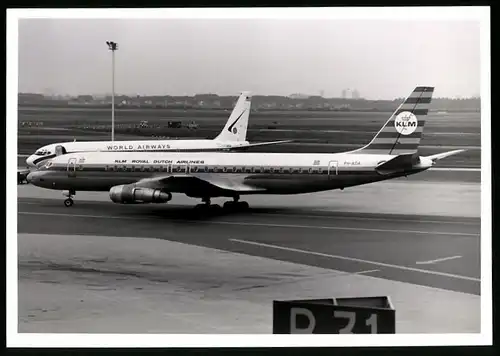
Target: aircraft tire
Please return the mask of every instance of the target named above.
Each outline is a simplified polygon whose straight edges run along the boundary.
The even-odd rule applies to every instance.
[[[249,205],[248,202],[244,201],[240,201],[242,202],[238,202],[238,210],[245,210],[249,209]]]
[[[64,205],[67,207],[71,207],[73,204],[73,200],[69,198],[64,200]]]

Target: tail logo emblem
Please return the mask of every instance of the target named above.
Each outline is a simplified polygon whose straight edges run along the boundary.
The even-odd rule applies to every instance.
[[[418,125],[418,121],[416,117],[413,113],[406,111],[399,113],[396,118],[394,122],[395,127],[398,133],[402,135],[409,135],[413,133],[416,129]]]

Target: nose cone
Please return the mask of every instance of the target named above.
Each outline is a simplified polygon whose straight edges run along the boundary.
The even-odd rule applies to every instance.
[[[28,182],[29,183],[36,186],[42,186],[45,179],[41,178],[43,176],[43,172],[36,171],[32,171],[27,175],[26,179]]]

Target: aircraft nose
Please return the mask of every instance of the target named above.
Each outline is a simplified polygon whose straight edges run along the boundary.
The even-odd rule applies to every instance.
[[[33,177],[33,173],[29,173],[26,178],[27,182],[30,183],[32,182]]]
[[[33,156],[29,156],[26,160],[26,164],[30,167],[34,168],[35,166],[34,162],[34,158]]]

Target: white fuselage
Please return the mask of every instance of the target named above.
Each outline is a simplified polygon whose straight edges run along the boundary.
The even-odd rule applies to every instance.
[[[190,153],[178,152],[166,153],[124,152],[87,152],[57,157],[32,176],[32,183],[49,189],[83,191],[106,191],[115,186],[123,184],[133,184],[141,180],[151,180],[151,187],[161,189],[161,185],[156,185],[159,177],[179,176],[188,175],[198,177],[202,180],[219,179],[241,183],[256,189],[243,192],[239,194],[296,194],[341,188],[374,182],[416,173],[429,168],[431,164],[425,162],[406,170],[383,175],[375,169],[378,165],[395,157],[390,155],[371,155],[351,153],[324,154],[278,153],[202,153],[196,152]],[[181,189],[171,188],[171,192],[186,193]]]

